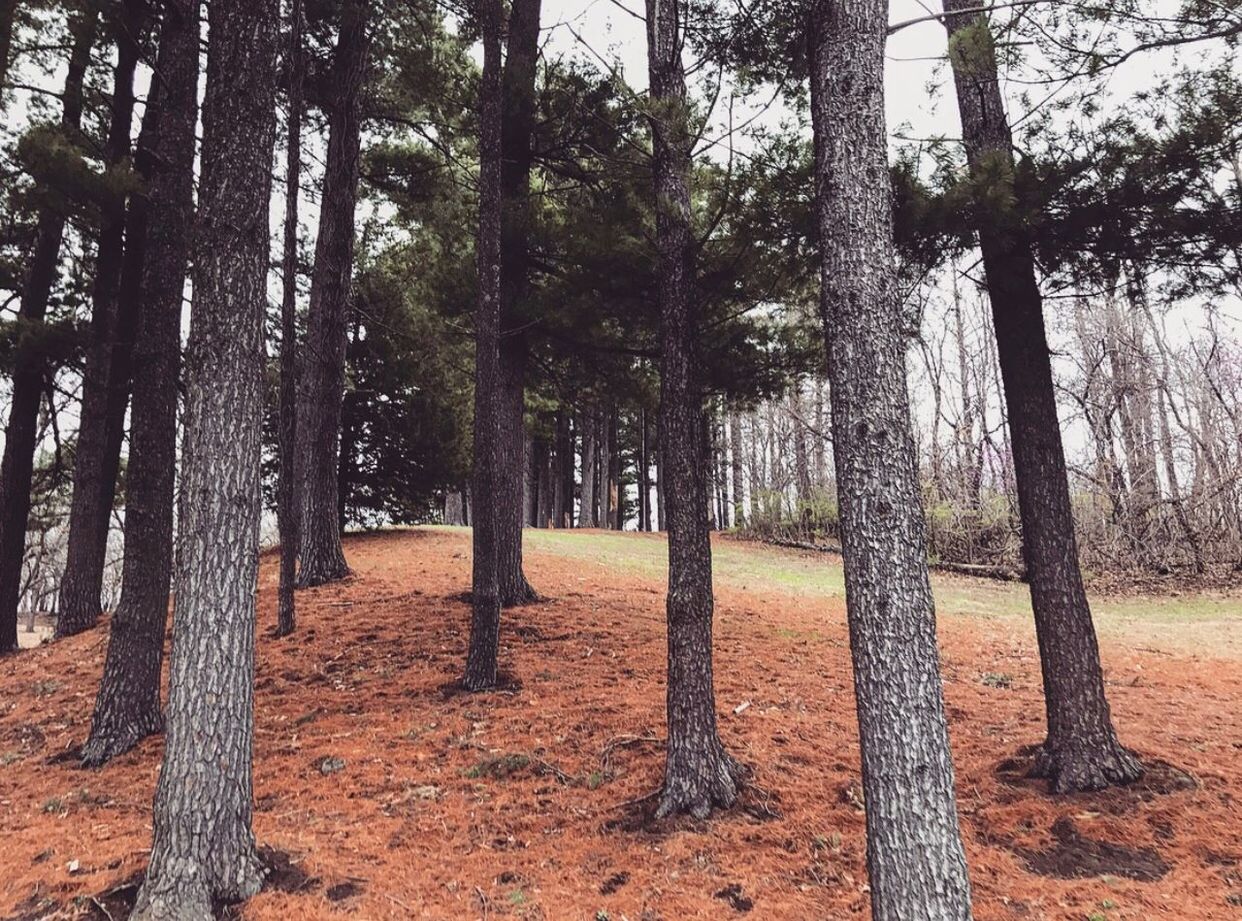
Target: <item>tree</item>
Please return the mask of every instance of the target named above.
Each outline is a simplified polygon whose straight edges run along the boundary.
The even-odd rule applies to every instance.
[[[477,13],[482,33],[484,56],[479,91],[479,188],[477,258],[478,296],[475,325],[476,356],[475,361],[474,442],[472,494],[473,503],[472,620],[463,686],[470,691],[486,690],[496,684],[501,602],[499,583],[499,528],[501,520],[499,486],[501,387],[499,340],[501,288],[502,164],[502,95],[500,35],[503,15],[500,0],[479,0]]]
[[[153,813],[154,835],[149,868],[132,917],[141,921],[198,921],[212,918],[212,902],[242,900],[259,891],[264,875],[251,830],[255,597],[257,579],[266,292],[272,159],[275,141],[276,52],[281,14],[277,0],[216,0],[208,8],[209,36],[198,213],[194,243],[192,320],[186,360],[187,419],[183,453],[182,508],[166,742]]]
[[[197,1],[177,0],[164,7],[156,66],[137,156],[147,186],[140,193],[149,212],[135,354],[130,445],[127,472],[125,545],[121,599],[111,621],[108,649],[89,736],[82,750],[83,763],[94,766],[106,762],[162,728],[160,684],[173,554],[173,512],[176,454],[176,423],[182,301],[193,209],[193,174],[197,104],[199,18]]]
[[[812,0],[807,31],[821,271],[821,313],[827,346],[835,466],[838,481],[848,620],[861,745],[872,915],[878,921],[970,919],[971,897],[958,821],[936,642],[934,609],[927,569],[925,535],[905,373],[906,342],[896,280],[883,87],[888,4],[882,0]]]
[[[57,277],[61,247],[65,227],[67,203],[52,193],[39,209],[34,245],[23,281],[18,318],[19,325],[17,356],[3,458],[0,464],[0,655],[17,648],[17,610],[21,593],[21,579],[37,432],[37,419],[46,373],[44,346],[45,320],[49,299]],[[59,126],[60,140],[75,150],[80,141],[84,78],[98,29],[98,11],[92,4],[70,16],[69,30],[72,43],[62,96],[63,108]]]
[[[512,606],[531,602],[539,597],[526,578],[522,564],[523,488],[525,429],[525,394],[529,343],[524,328],[526,324],[525,303],[530,293],[528,257],[533,210],[529,201],[532,160],[532,134],[536,115],[535,83],[541,8],[540,0],[514,0],[509,17],[501,88],[502,100],[501,321],[503,325],[500,347],[503,400],[500,422],[502,443],[497,500],[499,519],[499,577],[502,606]]]
[[[647,31],[657,257],[657,297],[660,313],[660,419],[669,562],[666,614],[668,634],[667,739],[665,773],[656,815],[663,816],[686,812],[703,819],[714,808],[732,806],[744,773],[741,765],[725,752],[717,730],[712,663],[713,606],[710,537],[707,518],[705,423],[697,341],[700,335],[689,185],[692,139],[682,57],[683,12],[679,0],[647,0]]]
[[[304,73],[303,22],[302,0],[290,0],[287,55],[288,69],[288,109],[286,127],[286,175],[282,278],[279,415],[279,443],[278,524],[280,535],[280,563],[277,636],[285,636],[293,633],[296,618],[294,592],[301,523],[299,511],[297,432],[297,318],[298,200],[301,177],[301,133]]]
[[[369,0],[343,0],[332,72],[328,149],[312,278],[298,426],[303,492],[303,519],[301,528],[299,586],[314,586],[346,577],[349,571],[341,545],[337,481],[347,341],[347,318],[354,263],[354,243],[360,147],[360,96],[367,68]]]
[[[999,86],[993,36],[987,19],[970,0],[945,0],[945,23],[977,213],[977,224],[1008,412],[1026,563],[1042,665],[1048,733],[1032,773],[1049,779],[1054,792],[1077,792],[1131,782],[1142,774],[1138,760],[1118,743],[1105,695],[1096,635],[1081,575],[1042,304],[1030,242],[1019,211],[1013,208],[1015,175],[1013,144]]]
[[[61,582],[56,636],[69,636],[90,628],[98,620],[110,518],[114,501],[129,388],[138,302],[135,290],[122,291],[123,273],[140,278],[143,229],[142,204],[135,208],[134,220],[127,221],[128,182],[124,176],[131,149],[131,124],[135,100],[133,82],[149,14],[145,0],[124,0],[113,28],[118,49],[104,166],[111,176],[103,191],[92,297],[90,341],[83,381],[81,418],[74,461],[74,484],[65,572]],[[126,259],[130,261],[129,272],[124,272]]]

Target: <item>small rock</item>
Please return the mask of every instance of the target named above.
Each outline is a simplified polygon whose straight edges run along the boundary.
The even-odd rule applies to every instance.
[[[339,772],[345,768],[346,764],[345,759],[335,756],[325,756],[316,761],[316,766],[322,775],[327,776]]]

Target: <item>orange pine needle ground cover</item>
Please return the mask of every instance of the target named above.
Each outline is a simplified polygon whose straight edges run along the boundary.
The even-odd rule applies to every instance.
[[[471,697],[451,692],[463,662],[468,619],[469,537],[463,530],[433,529],[359,536],[346,543],[355,575],[344,583],[300,593],[299,630],[291,639],[273,641],[276,560],[265,556],[261,576],[255,755],[256,835],[280,866],[274,886],[230,914],[255,921],[309,918],[544,918],[549,919],[852,918],[868,911],[856,730],[842,602],[721,577],[717,610],[717,688],[722,735],[730,750],[755,769],[755,783],[737,809],[707,821],[648,822],[642,800],[661,780],[664,688],[663,587],[657,575],[539,549],[527,550],[528,575],[549,600],[505,614],[501,665],[516,681],[507,691]],[[960,804],[978,919],[1221,919],[1242,917],[1242,685],[1235,619],[1210,643],[1148,646],[1149,636],[1102,631],[1110,697],[1124,740],[1158,768],[1140,786],[1102,794],[1050,798],[1005,760],[1041,736],[1042,705],[1032,629],[1021,617],[941,615],[940,630]],[[126,887],[145,866],[161,742],[155,738],[101,771],[81,771],[65,753],[84,740],[108,636],[105,626],[0,663],[0,918],[123,917]],[[840,563],[805,554],[811,566]]]

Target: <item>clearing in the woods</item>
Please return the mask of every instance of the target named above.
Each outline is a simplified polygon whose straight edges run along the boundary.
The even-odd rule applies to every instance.
[[[429,528],[359,536],[346,541],[352,579],[301,593],[298,633],[275,641],[276,559],[265,556],[261,573],[255,752],[255,831],[275,869],[268,889],[236,911],[241,918],[465,918],[628,919],[857,917],[867,907],[863,804],[839,558],[717,538],[714,555],[717,596],[716,682],[723,739],[756,773],[740,807],[706,821],[648,821],[649,794],[660,784],[664,711],[664,545],[661,536],[572,531],[527,531],[527,573],[547,600],[505,613],[501,654],[507,689],[478,697],[458,693],[469,619],[469,536],[464,529]],[[1242,916],[1242,597],[1235,593],[1094,599],[1112,707],[1123,739],[1151,766],[1146,780],[1130,788],[1054,799],[1022,777],[1022,749],[1041,740],[1043,696],[1024,586],[937,575],[940,641],[963,828],[979,919],[1224,919]],[[151,802],[162,745],[157,737],[99,772],[78,769],[71,752],[85,737],[107,639],[105,626],[5,660],[0,686],[0,918],[123,917],[150,843]]]

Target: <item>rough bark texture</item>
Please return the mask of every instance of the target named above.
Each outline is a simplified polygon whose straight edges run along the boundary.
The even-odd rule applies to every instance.
[[[849,628],[860,735],[872,912],[875,921],[962,921],[971,917],[971,896],[958,821],[937,650],[934,610],[927,569],[925,533],[905,377],[905,342],[895,275],[883,87],[888,4],[882,0],[817,1],[812,6],[809,30],[818,227],[822,258],[821,303],[830,373],[834,455],[838,480]]]
[[[592,413],[586,413],[580,418],[583,435],[581,485],[579,514],[578,521],[579,527],[590,528],[598,527],[598,512],[596,496],[597,466],[596,434],[598,425],[596,416]]]
[[[214,0],[209,9],[209,36],[198,211],[194,242],[193,301],[186,364],[187,411],[182,484],[184,517],[176,573],[176,600],[165,750],[153,814],[154,835],[149,868],[132,916],[133,921],[208,921],[214,901],[242,900],[258,892],[264,877],[251,828],[255,609],[261,503],[260,472],[270,189],[275,136],[276,53],[280,16],[278,0]]]
[[[503,15],[500,0],[479,0],[479,20],[482,31],[484,57],[479,94],[480,199],[477,248],[478,294],[475,323],[476,351],[472,493],[474,497],[471,630],[463,686],[469,690],[483,690],[496,685],[501,602],[499,582],[498,529],[500,522],[497,491],[500,460],[501,373],[499,347],[501,268],[501,111],[500,36]]]
[[[727,808],[734,803],[742,776],[741,766],[725,752],[717,731],[712,664],[713,605],[710,537],[707,524],[702,395],[697,358],[698,311],[695,298],[689,186],[691,140],[682,57],[680,0],[646,0],[657,249],[657,295],[661,320],[661,431],[668,512],[669,579],[666,606],[668,636],[667,741],[665,772],[656,814],[662,817],[684,812],[703,818],[715,807]]]
[[[17,24],[18,0],[0,0],[0,92],[7,82],[12,58],[12,42]],[[0,112],[4,111],[4,101],[0,96]]]
[[[141,372],[134,378],[127,486],[122,595],[111,622],[109,644],[89,737],[82,750],[83,763],[98,766],[161,729],[160,678],[172,567],[176,421],[182,298],[193,209],[192,185],[197,105],[199,18],[197,2],[177,0],[165,4],[154,80],[139,144],[139,162],[147,182],[144,198],[149,208],[139,316],[134,361]],[[148,124],[153,120],[150,149],[146,143]]]
[[[282,263],[281,346],[280,357],[278,524],[280,539],[277,636],[286,636],[294,631],[296,623],[294,590],[301,524],[298,499],[297,406],[297,323],[298,202],[301,177],[301,135],[304,71],[302,0],[291,0],[289,9],[287,57],[289,76],[286,140],[286,176]]]
[[[729,414],[730,474],[732,491],[733,525],[737,529],[745,526],[745,517],[743,475],[743,464],[744,448],[740,413],[733,409]]]
[[[17,612],[21,591],[21,579],[37,432],[38,410],[44,387],[45,357],[38,351],[38,337],[57,275],[66,217],[65,211],[50,203],[40,207],[35,234],[35,242],[23,283],[18,318],[25,328],[17,343],[17,354],[3,458],[0,464],[0,654],[17,649]],[[72,43],[64,87],[61,126],[67,136],[75,139],[80,131],[84,77],[98,29],[98,11],[92,4],[70,19]]]
[[[1038,285],[1029,241],[1017,216],[999,209],[980,223],[979,232],[1007,410],[1023,535],[1023,547],[1042,665],[1048,733],[1035,773],[1048,778],[1055,793],[1091,790],[1138,779],[1142,770],[1138,762],[1117,740],[1105,694],[1096,636],[1079,567],[1065,461]],[[1006,199],[994,187],[1012,186],[1014,170],[1011,138],[999,86],[992,36],[986,17],[969,11],[978,7],[969,0],[946,0],[946,25],[968,160],[973,177],[994,186],[988,200]]]
[[[535,114],[534,91],[541,6],[540,0],[513,0],[508,24],[505,59],[501,80],[502,207],[501,212],[501,316],[504,329],[500,351],[503,387],[501,484],[497,499],[500,509],[500,592],[504,606],[527,604],[539,597],[524,575],[522,556],[523,465],[521,450],[524,440],[524,396],[528,347],[522,303],[529,290],[529,267],[531,140]]]
[[[99,235],[93,284],[90,342],[82,385],[81,421],[76,444],[66,563],[60,588],[56,637],[73,635],[94,625],[99,616],[110,517],[114,501],[130,377],[138,304],[133,291],[121,298],[123,261],[136,255],[143,247],[141,218],[127,230],[126,195],[113,190],[101,206]],[[108,169],[118,169],[131,153],[130,131],[134,107],[133,81],[148,12],[145,0],[125,0],[113,28],[118,51],[111,102],[111,120],[104,158]]]
[[[344,0],[333,66],[329,138],[309,307],[298,426],[303,499],[298,585],[313,586],[344,578],[349,572],[341,544],[339,519],[338,474],[347,342],[347,317],[352,277],[360,145],[360,99],[367,59],[368,0]]]

